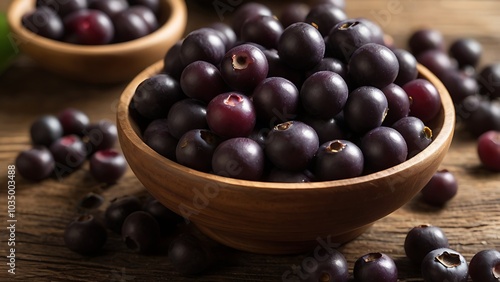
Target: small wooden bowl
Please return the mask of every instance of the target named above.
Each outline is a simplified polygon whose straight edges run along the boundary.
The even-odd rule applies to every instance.
[[[453,103],[445,87],[435,76],[422,66],[418,66],[420,76],[432,82],[440,92],[442,105],[439,115],[428,125],[433,129],[435,139],[426,149],[406,162],[379,172],[356,178],[335,181],[304,183],[272,183],[238,180],[196,171],[169,160],[156,153],[141,140],[141,133],[129,112],[129,105],[137,85],[145,79],[159,72],[162,68],[162,62],[158,62],[143,72],[130,83],[123,93],[118,106],[117,119],[119,139],[124,153],[132,170],[149,192],[167,207],[190,220],[204,233],[218,242],[240,250],[258,253],[273,254],[287,254],[308,251],[319,245],[317,238],[321,238],[330,244],[341,244],[353,239],[364,232],[376,221],[401,207],[419,192],[437,170],[451,143],[454,131],[455,115]]]
[[[13,33],[12,40],[22,52],[30,57],[46,69],[64,77],[74,80],[91,83],[115,83],[129,81],[146,68],[163,57],[171,46],[183,36],[187,21],[187,9],[184,0],[162,0],[160,20],[163,24],[154,32],[141,38],[127,42],[122,43],[94,46],[70,44],[49,39],[35,34],[23,27],[20,20],[24,14],[34,9],[36,0],[14,0],[8,10],[8,22]]]

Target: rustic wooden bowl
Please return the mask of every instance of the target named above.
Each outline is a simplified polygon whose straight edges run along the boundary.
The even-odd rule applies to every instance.
[[[13,34],[11,38],[21,51],[33,59],[44,68],[60,75],[74,80],[92,83],[113,83],[129,81],[146,68],[163,57],[171,46],[183,36],[187,21],[187,9],[184,0],[162,0],[160,20],[163,23],[158,30],[144,37],[128,42],[96,46],[88,46],[64,43],[39,36],[24,28],[20,21],[24,14],[34,9],[36,0],[14,0],[8,10],[8,21]]]
[[[433,130],[435,139],[426,149],[411,159],[401,164],[379,172],[356,178],[334,181],[292,184],[288,183],[272,183],[238,180],[196,171],[173,162],[156,153],[141,140],[141,134],[129,111],[129,105],[138,84],[162,69],[162,62],[158,62],[137,76],[128,86],[123,93],[118,106],[117,119],[119,139],[124,153],[132,170],[150,193],[166,206],[194,223],[200,230],[213,239],[233,248],[245,251],[270,254],[283,254],[296,253],[310,250],[319,245],[317,238],[321,238],[330,244],[341,244],[353,239],[369,228],[374,222],[401,207],[421,190],[438,168],[450,145],[454,133],[455,115],[453,103],[447,91],[442,84],[435,76],[422,66],[418,67],[420,76],[429,80],[438,88],[442,101],[442,107],[438,116],[429,125]]]

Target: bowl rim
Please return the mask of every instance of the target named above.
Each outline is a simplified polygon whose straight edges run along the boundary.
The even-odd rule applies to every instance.
[[[256,181],[244,180],[226,177],[204,172],[198,171],[179,164],[160,155],[144,143],[137,131],[137,126],[132,126],[133,121],[129,111],[129,105],[138,84],[146,78],[159,73],[163,66],[163,61],[158,61],[136,76],[127,86],[120,97],[120,99],[117,109],[117,123],[119,127],[119,138],[121,143],[121,138],[129,138],[131,142],[150,157],[155,158],[169,166],[181,176],[188,174],[194,177],[216,182],[222,186],[246,188],[249,187],[260,189],[285,190],[294,190],[299,191],[319,189],[329,189],[337,187],[351,187],[351,189],[362,183],[369,183],[374,180],[387,179],[409,169],[423,160],[437,154],[439,150],[447,145],[453,137],[455,125],[455,111],[453,102],[447,90],[440,80],[430,71],[422,65],[418,64],[417,68],[419,75],[430,81],[437,89],[441,98],[441,109],[443,122],[441,127],[431,144],[422,151],[410,159],[402,163],[384,170],[353,178],[335,180],[300,183],[291,183]]]
[[[129,41],[102,45],[84,45],[74,44],[43,37],[32,32],[25,28],[21,23],[21,18],[24,12],[34,9],[36,0],[16,0],[11,2],[8,8],[7,13],[8,24],[12,32],[18,36],[21,40],[36,42],[37,45],[46,49],[51,49],[63,53],[72,53],[82,55],[99,55],[114,54],[122,52],[132,52],[144,48],[144,46],[154,45],[165,40],[164,35],[172,33],[179,28],[179,25],[186,25],[187,8],[184,0],[160,0],[167,5],[161,9],[166,10],[168,7],[169,14],[164,23],[155,31],[143,37]],[[15,43],[15,38],[9,38],[14,45]]]

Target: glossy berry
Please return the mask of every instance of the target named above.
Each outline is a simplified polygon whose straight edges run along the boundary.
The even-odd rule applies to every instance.
[[[316,28],[309,24],[300,22],[291,25],[285,29],[280,38],[278,44],[278,53],[280,58],[293,68],[303,70],[310,69],[320,62],[324,55],[325,51],[325,45],[324,40],[320,32]]]
[[[123,223],[129,214],[142,209],[142,205],[140,201],[137,197],[133,196],[124,196],[122,197],[113,199],[108,206],[105,211],[104,217],[106,226],[111,230],[116,233],[120,234],[121,232]]]
[[[62,137],[64,132],[63,133],[63,128],[61,124],[58,119],[54,116],[50,115],[45,115],[40,117],[31,124],[30,130],[30,134],[31,140],[34,145],[40,145],[48,147],[56,140]]]
[[[270,77],[262,81],[254,90],[252,96],[252,100],[255,110],[258,119],[268,125],[272,126],[289,120],[295,118],[298,113],[299,103],[299,91],[295,85],[290,81],[281,77]]]
[[[58,113],[57,117],[59,121],[63,128],[64,134],[65,135],[75,134],[79,136],[83,136],[85,132],[86,127],[88,126],[90,122],[88,117],[83,111],[73,108],[67,108]]]
[[[324,119],[329,119],[334,117],[341,112],[348,98],[349,91],[346,83],[340,75],[336,73],[328,71],[321,71],[313,74],[305,80],[300,91],[300,98],[302,105],[309,114]]]
[[[152,215],[144,211],[135,211],[126,217],[125,221],[123,223],[121,232],[122,238],[128,248],[140,253],[149,253],[155,250],[159,244],[160,234],[160,228],[158,223]]]
[[[136,5],[131,7],[130,6],[129,10],[137,15],[142,18],[148,28],[148,34],[154,32],[157,28],[158,30],[159,24],[157,18],[152,10],[145,6],[140,5]]]
[[[65,36],[64,40],[70,43],[88,45],[102,45],[111,43],[115,35],[115,27],[108,15],[99,10],[83,9],[84,10],[79,10],[70,14],[63,19],[64,27],[66,36]]]
[[[323,37],[328,35],[331,29],[338,23],[347,19],[347,16],[344,10],[332,4],[317,4],[319,5],[312,6],[304,21],[316,27]]]
[[[24,178],[31,181],[39,181],[48,178],[52,173],[55,167],[55,163],[52,155],[49,150],[45,147],[41,146],[35,146],[31,148],[20,152],[16,157],[15,162],[16,168],[20,175]]]
[[[348,74],[359,86],[372,86],[382,88],[394,82],[399,72],[399,63],[396,56],[394,54],[390,49],[382,45],[374,43],[368,43],[358,48],[352,55],[348,63]]]
[[[417,65],[417,61],[414,55],[404,49],[392,49],[393,52],[398,60],[399,66],[399,71],[394,83],[400,86],[402,86],[408,82],[417,78],[418,74]]]
[[[212,22],[208,27],[213,29],[219,32],[219,35],[223,41],[227,50],[228,50],[235,46],[235,45],[237,41],[237,36],[235,32],[231,27],[231,26],[225,23],[221,22]]]
[[[448,54],[441,50],[428,50],[424,52],[417,55],[416,56],[417,61],[428,69],[439,78],[442,78],[446,73],[457,69],[455,64],[449,56]]]
[[[227,91],[227,87],[218,68],[210,63],[202,61],[195,61],[184,68],[180,78],[180,85],[185,95],[191,98],[198,99],[207,103],[216,96]]]
[[[500,103],[495,102],[491,102],[488,98],[481,95],[471,95],[464,99],[457,109],[458,116],[461,117],[468,132],[477,137],[486,132],[491,130],[500,131]]]
[[[477,79],[480,86],[480,93],[486,96],[491,99],[500,97],[500,63],[493,63],[487,65],[481,69],[478,75]]]
[[[156,152],[161,155],[171,160],[175,160],[175,152],[178,140],[169,133],[167,119],[164,119],[158,119],[153,121],[148,125],[144,131],[143,135],[143,139],[146,144]]]
[[[110,17],[112,17],[118,13],[130,7],[127,1],[128,0],[88,0],[88,8],[93,9],[99,10],[105,13]]]
[[[265,54],[260,49],[253,45],[249,44],[242,44],[231,49],[226,53],[222,59],[220,70],[223,78],[230,87],[238,91],[251,91],[263,80],[268,76],[269,66]]]
[[[164,63],[164,65],[163,72],[176,79],[176,80],[180,80],[180,78],[185,66],[182,64],[180,56],[180,52],[182,44],[182,40],[178,40],[166,53],[163,59]]]
[[[146,19],[147,15],[140,11],[135,8],[134,9],[130,8],[122,11],[113,16],[112,20],[115,27],[115,42],[124,42],[140,38],[149,34],[152,30],[156,29],[157,23],[149,23]]]
[[[27,14],[23,15],[21,22],[23,26],[32,32],[41,36],[52,39],[57,40],[63,39],[64,31],[64,26],[62,21],[60,17],[51,9],[47,7],[39,7],[35,10]]]
[[[407,234],[405,238],[404,245],[405,254],[414,264],[419,265],[421,264],[423,259],[427,254],[429,252],[435,249],[441,248],[445,248],[449,247],[448,239],[442,229],[436,226],[428,225],[424,224],[413,227]]]
[[[83,164],[86,159],[87,155],[87,149],[84,142],[76,135],[67,135],[53,142],[49,148],[54,158],[54,160],[58,166],[63,166],[69,169],[74,169],[78,168]]]
[[[43,6],[48,7],[57,12],[60,17],[63,18],[72,13],[77,11],[82,10],[87,8],[87,0],[63,0],[65,1],[57,0],[37,0],[37,6]]]
[[[297,22],[304,22],[306,17],[310,10],[310,6],[306,3],[294,2],[290,2],[285,4],[284,4],[282,9],[278,18],[282,24],[285,28]]]
[[[336,118],[327,119],[327,120],[309,116],[304,116],[300,118],[300,120],[313,128],[317,134],[319,139],[319,143],[322,144],[326,142],[338,139],[346,139],[349,135],[346,129],[344,124]]]
[[[363,172],[364,161],[363,154],[357,145],[347,140],[334,140],[322,144],[319,148],[315,159],[314,174],[318,181],[323,181],[343,179],[360,176]]]
[[[90,159],[89,166],[89,170],[91,175],[97,180],[105,183],[112,184],[116,182],[125,174],[127,167],[127,163],[125,157],[121,153],[114,149],[103,149],[105,150],[100,150],[94,153]]]
[[[218,65],[222,59],[226,51],[224,42],[223,41],[215,30],[208,28],[202,28],[191,32],[185,37],[182,43],[180,51],[181,64],[186,65],[199,60],[205,61],[215,65]]]
[[[466,282],[468,277],[468,267],[467,262],[463,256],[458,252],[448,248],[441,248],[430,251],[424,258],[421,265],[422,275],[425,282],[436,282],[447,281]]]
[[[381,89],[385,96],[387,100],[388,104],[388,111],[383,122],[383,124],[387,125],[391,125],[401,119],[408,116],[410,111],[410,100],[407,94],[401,87],[393,83]]]
[[[456,194],[458,190],[458,184],[454,174],[447,170],[438,170],[432,177],[429,181],[424,187],[421,191],[422,199],[425,202],[431,205],[437,206],[441,206],[453,198]]]
[[[463,100],[469,96],[476,95],[479,91],[479,86],[477,81],[475,77],[472,77],[461,71],[449,71],[442,75],[441,80],[448,91],[454,103],[457,104],[461,103]]]
[[[235,10],[233,15],[232,15],[230,24],[232,28],[235,32],[239,38],[243,24],[248,20],[254,17],[261,16],[272,16],[273,12],[266,6],[262,4],[254,2],[247,2],[249,3],[244,3]]]
[[[218,95],[207,105],[207,114],[206,119],[211,130],[216,134],[223,137],[244,137],[249,135],[254,128],[256,121],[256,115],[254,106],[248,97],[242,94],[235,92],[231,92]]]
[[[456,60],[461,68],[467,66],[476,67],[481,57],[482,53],[482,47],[480,43],[476,40],[471,38],[460,38],[452,43],[449,49],[450,56]]]
[[[500,279],[500,252],[495,249],[486,249],[478,252],[473,256],[469,263],[469,274],[473,282],[498,282]]]
[[[415,55],[422,53],[428,50],[444,50],[444,40],[443,36],[439,30],[433,29],[421,29],[413,32],[408,40],[408,44],[411,52]]]
[[[204,129],[208,128],[207,121],[207,109],[205,104],[199,100],[193,99],[184,99],[174,104],[170,110],[167,117],[167,125],[169,133],[175,138],[179,139],[187,132],[193,129]]]
[[[167,117],[169,111],[173,104],[185,98],[180,85],[173,77],[165,74],[158,74],[146,79],[139,84],[133,96],[133,100],[138,112],[143,116],[150,119],[155,119],[165,117]]]
[[[366,254],[357,259],[354,265],[353,271],[353,275],[356,281],[361,282],[394,282],[398,281],[398,271],[395,263],[393,259],[386,254],[378,252]]]
[[[277,49],[278,41],[283,31],[283,27],[279,20],[272,16],[264,16],[260,15],[251,18],[244,22],[241,29],[240,34],[241,40],[247,42],[251,42],[256,43],[270,49]]]
[[[309,270],[303,275],[305,279],[301,279],[300,281],[314,282],[321,281],[330,281],[347,282],[349,277],[349,271],[348,264],[345,258],[339,251],[335,250],[327,250],[322,248],[317,251],[312,253],[310,257],[316,258],[315,263],[306,269]]]
[[[407,159],[411,158],[426,148],[432,141],[432,130],[428,127],[419,119],[415,117],[410,116],[408,117],[404,117],[397,121],[392,125],[392,128],[396,129],[403,137],[405,139],[408,149],[408,155]]]
[[[388,109],[388,102],[386,97],[380,89],[369,86],[364,86],[354,89],[349,95],[343,111],[346,123],[352,131],[362,134],[381,125],[385,119]]]
[[[209,130],[203,129],[194,129],[187,132],[180,138],[176,148],[176,159],[178,163],[199,171],[208,172],[212,170],[212,157],[216,148],[220,142],[219,137]]]
[[[416,79],[404,85],[403,88],[407,94],[411,101],[410,108],[410,115],[414,116],[420,119],[425,123],[431,121],[435,117],[436,117],[441,109],[441,98],[437,89],[432,83],[425,79]]]
[[[400,133],[394,129],[389,127],[381,126],[367,132],[361,139],[360,148],[363,153],[365,161],[365,170],[368,172],[374,172],[386,169],[399,164],[405,161],[408,153],[406,142]]]
[[[75,252],[86,255],[95,254],[101,250],[107,240],[107,233],[105,228],[93,215],[82,215],[68,225],[65,230],[64,235],[64,240],[66,247]]]
[[[338,59],[333,58],[325,57],[314,67],[306,72],[306,77],[308,77],[319,71],[329,71],[334,72],[338,74],[345,80],[347,77],[347,65]]]
[[[209,252],[204,247],[201,241],[193,235],[187,234],[182,234],[176,238],[170,243],[168,251],[168,258],[170,262],[174,267],[176,271],[184,275],[192,275],[200,273],[205,270],[211,263],[211,257]]]
[[[118,136],[117,129],[116,125],[110,120],[102,119],[97,122],[89,124],[84,130],[84,134],[86,138],[87,148],[91,153],[101,150],[111,149],[115,146],[118,140]]]
[[[316,153],[319,147],[319,140],[317,135],[313,128],[303,122],[297,121],[289,121],[275,126],[269,133],[268,135],[265,149],[266,155],[276,167],[283,170],[296,171],[302,171],[306,169]]]
[[[359,47],[372,42],[372,34],[368,26],[364,22],[354,19],[349,19],[338,23],[330,30],[326,42],[329,51],[333,57],[338,59],[347,64],[352,55]]]
[[[251,139],[240,137],[226,140],[219,145],[213,154],[212,163],[212,168],[215,174],[227,177],[248,180],[258,180],[262,177],[264,169],[265,159],[264,152],[258,143]]]
[[[477,143],[477,151],[479,158],[481,162],[484,167],[493,171],[500,171],[500,131],[488,131],[479,136]]]

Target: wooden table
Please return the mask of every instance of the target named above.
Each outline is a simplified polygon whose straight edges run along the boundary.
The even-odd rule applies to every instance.
[[[20,55],[10,69],[0,77],[0,196],[1,248],[0,281],[235,281],[280,281],[284,273],[301,264],[307,255],[269,256],[238,252],[230,252],[230,259],[199,277],[184,277],[176,274],[164,253],[147,256],[136,254],[126,248],[117,235],[111,233],[103,254],[96,257],[85,257],[72,252],[63,245],[63,229],[77,213],[77,202],[90,191],[102,194],[107,201],[119,195],[144,193],[144,189],[130,170],[118,184],[110,187],[102,187],[90,177],[87,166],[60,181],[53,179],[34,184],[16,176],[15,237],[16,275],[7,274],[6,258],[9,254],[7,243],[7,166],[13,163],[18,152],[29,147],[28,125],[41,114],[53,114],[67,107],[75,107],[87,113],[93,122],[103,118],[114,119],[116,102],[126,83],[109,86],[88,85],[66,80],[40,69],[34,62]],[[410,264],[404,254],[403,241],[410,227],[425,223],[440,226],[447,234],[452,248],[461,252],[469,261],[477,251],[490,248],[500,249],[500,174],[490,172],[482,168],[476,154],[475,141],[458,125],[452,146],[441,167],[453,172],[459,180],[459,191],[456,197],[443,208],[434,208],[422,203],[418,196],[403,207],[376,223],[369,231],[339,248],[348,260],[351,271],[355,260],[367,252],[383,252],[391,256],[398,265],[400,281],[421,281],[419,269]],[[500,2],[495,0],[472,1],[436,0],[349,0],[347,10],[351,17],[364,16],[378,21],[389,34],[393,35],[397,45],[404,47],[410,33],[417,28],[426,26],[442,30],[448,43],[459,37],[470,36],[479,40],[485,48],[482,66],[500,58],[497,52],[500,42]],[[212,7],[203,8],[189,3],[190,9],[188,31],[219,18]],[[0,9],[7,6],[3,0]]]

